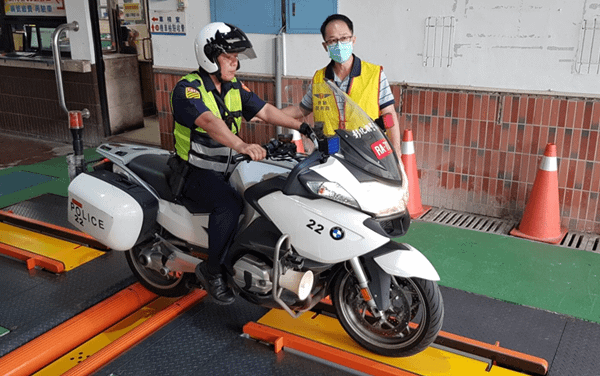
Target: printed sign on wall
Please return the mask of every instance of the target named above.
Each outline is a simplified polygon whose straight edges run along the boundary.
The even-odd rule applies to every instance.
[[[163,35],[186,35],[185,14],[186,13],[177,11],[153,11],[150,18],[150,30],[152,34]]]
[[[124,5],[123,3],[124,20],[129,21],[133,21],[142,20],[141,8],[139,3],[125,3]]]
[[[5,12],[6,16],[36,16],[59,17],[65,17],[66,13],[64,4],[64,0],[5,0]]]

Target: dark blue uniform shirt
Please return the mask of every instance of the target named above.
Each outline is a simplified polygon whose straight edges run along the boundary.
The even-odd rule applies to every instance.
[[[172,109],[174,120],[180,124],[193,129],[197,127],[194,123],[198,116],[207,111],[210,111],[200,96],[190,98],[190,95],[186,95],[186,87],[197,88],[194,84],[184,80],[177,83],[172,93]],[[231,82],[223,82],[221,86],[221,94],[216,90],[215,86],[207,72],[200,71],[196,71],[201,77],[206,90],[213,93],[215,96],[220,95],[223,99],[228,91],[235,87],[239,89],[242,103],[242,116],[248,121],[254,117],[264,106],[266,103],[239,81],[235,83]],[[220,117],[225,118],[222,108]]]

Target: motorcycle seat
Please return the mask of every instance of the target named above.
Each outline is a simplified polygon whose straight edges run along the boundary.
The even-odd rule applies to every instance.
[[[168,166],[168,162],[170,155],[164,154],[159,155],[153,154],[146,154],[134,158],[127,166],[142,179],[155,189],[160,198],[170,202],[177,202],[185,206],[190,213],[195,214],[203,214],[208,212],[200,207],[189,199],[182,197],[176,198],[173,193],[169,183],[173,170]]]
[[[172,173],[171,169],[167,163],[169,156],[168,154],[163,154],[159,155],[153,154],[146,154],[134,158],[127,166],[136,174],[151,186],[152,186],[161,198],[168,201],[174,201],[175,198],[169,185],[169,179]]]

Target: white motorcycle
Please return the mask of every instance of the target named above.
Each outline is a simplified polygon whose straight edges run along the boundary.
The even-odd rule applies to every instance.
[[[228,282],[238,295],[255,304],[271,308],[282,308],[295,317],[311,309],[329,295],[339,320],[348,334],[363,347],[377,354],[396,357],[411,356],[427,348],[435,339],[442,326],[444,311],[442,297],[436,282],[440,277],[428,260],[415,247],[391,240],[406,233],[411,221],[406,207],[408,199],[408,182],[402,166],[381,129],[345,94],[329,83],[324,83],[330,91],[344,107],[345,127],[335,131],[335,136],[315,140],[315,149],[310,155],[295,152],[296,146],[288,140],[273,140],[266,145],[268,159],[248,162],[245,155],[232,156],[233,169],[228,182],[244,197],[245,208],[226,261]],[[68,188],[69,222],[115,251],[123,251],[134,274],[146,288],[162,296],[181,296],[198,286],[195,267],[202,262],[208,245],[208,213],[197,212],[186,200],[175,196],[170,182],[173,173],[167,162],[172,154],[160,148],[110,143],[98,147],[98,151],[106,160],[90,172],[83,172],[73,179]]]

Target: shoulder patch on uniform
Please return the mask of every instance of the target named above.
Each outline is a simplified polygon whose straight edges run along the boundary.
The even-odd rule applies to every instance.
[[[186,87],[186,98],[191,99],[200,99],[201,97],[201,96],[200,92],[196,89],[192,87]]]
[[[241,83],[241,87],[245,90],[249,92],[251,92],[251,91],[244,83],[240,82]]]

